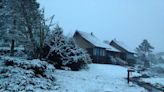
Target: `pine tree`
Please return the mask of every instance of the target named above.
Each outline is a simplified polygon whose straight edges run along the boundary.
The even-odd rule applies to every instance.
[[[6,1],[4,0],[0,0],[0,46],[4,46],[9,47],[8,41],[7,36],[8,38],[7,34],[7,30],[6,32],[7,26],[8,25],[5,25],[9,23],[6,23],[5,18],[6,14],[5,9],[6,5]]]
[[[56,68],[61,68],[62,66],[66,66],[71,68],[73,70],[78,70],[86,66],[87,66],[88,63],[91,63],[91,59],[90,57],[85,50],[82,49],[77,46],[74,41],[73,38],[68,38],[63,35],[63,29],[61,28],[57,25],[52,32],[48,37],[46,41],[46,44],[48,44],[44,46],[46,46],[44,50],[46,54],[47,55],[44,55],[46,58],[50,60],[54,64]],[[49,52],[46,52],[47,51]]]
[[[153,45],[152,47],[149,42],[147,41],[149,40],[144,39],[143,41],[136,49],[138,56],[140,59],[141,60],[145,61],[144,62],[144,66],[147,67],[151,66],[150,65],[150,61],[148,60],[148,56],[152,51],[154,49]]]
[[[30,56],[33,58],[37,58],[41,55],[38,55],[41,53],[41,49],[45,40],[47,33],[47,32],[49,29],[49,28],[45,23],[46,21],[44,17],[44,10],[40,10],[39,8],[39,4],[35,1],[37,0],[2,0],[3,2],[3,4],[1,5],[5,6],[3,9],[3,14],[2,19],[3,17],[3,22],[5,22],[1,28],[3,27],[3,33],[6,33],[6,38],[10,41],[12,41],[13,45],[14,45],[15,40],[18,44],[19,43],[24,46],[26,51],[28,54],[28,56]],[[11,46],[11,53],[14,48],[14,47],[15,46]],[[4,36],[3,38],[5,38]]]
[[[139,51],[145,54],[145,55],[150,53],[150,51],[151,53],[154,48],[155,47],[151,46],[149,42],[147,42],[149,41],[145,39],[144,41],[143,39],[143,41],[139,46],[137,49],[137,51]]]
[[[77,71],[78,70],[86,67],[88,63],[91,63],[92,61],[89,55],[86,50],[82,49],[83,48],[78,47],[73,39],[74,38],[68,38],[67,43],[70,50],[70,52],[67,52],[67,57],[64,58],[68,58],[64,61],[63,60],[63,64],[69,67],[73,70]]]
[[[15,18],[16,20],[16,15],[17,15],[15,11],[16,11],[16,2],[13,1],[15,0],[1,0],[1,8],[0,12],[1,11],[0,15],[1,19],[0,23],[1,27],[0,27],[2,35],[3,35],[2,38],[2,39],[6,41],[9,40],[7,41],[12,41],[11,48],[11,55],[15,54],[14,53],[14,41],[15,43],[14,39],[17,38],[12,35],[12,37],[8,34],[12,34],[16,33],[14,32],[16,29],[16,22]]]
[[[63,51],[64,53],[66,48],[65,44],[66,46],[65,38],[63,34],[63,30],[60,26],[59,28],[59,25],[55,25],[57,26],[51,31],[52,32],[48,34],[50,35],[46,38],[46,42],[45,42],[46,44],[44,50],[46,52],[43,56],[52,61],[53,61],[52,64],[53,62],[56,68],[61,68],[62,64],[62,60],[61,59],[63,55],[62,56]]]
[[[4,33],[3,26],[3,21],[4,23],[3,18],[3,14],[4,16],[3,12],[4,4],[3,6],[3,2],[4,1],[0,0],[0,42],[3,38]]]

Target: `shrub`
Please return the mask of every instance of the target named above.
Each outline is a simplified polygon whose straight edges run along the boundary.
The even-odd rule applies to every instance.
[[[6,60],[4,61],[6,66],[14,66],[14,61],[12,60]]]
[[[45,45],[46,43],[44,50],[45,52],[47,48],[48,53],[47,51],[45,54],[42,55],[46,58],[52,62],[50,63],[53,63],[56,68],[60,69],[64,66],[70,67],[73,70],[79,70],[83,68],[85,67],[83,66],[87,66],[87,64],[92,62],[91,58],[90,57],[86,51],[77,46],[73,39],[74,38],[66,38],[63,34],[63,29],[58,26],[53,30],[52,31],[51,35],[50,33],[46,40]]]
[[[62,59],[61,55],[57,54],[54,50],[48,57],[48,58],[51,62],[53,65],[54,63],[54,65],[57,69],[61,69],[62,65],[62,62],[61,57]]]
[[[133,66],[135,66],[137,61],[134,59],[128,59],[127,61],[129,66],[135,67]]]
[[[69,67],[70,67],[72,71],[79,71],[81,69],[85,68],[87,64],[84,64],[86,63],[82,60],[77,61],[79,62],[73,62],[70,64],[65,65]]]
[[[32,92],[36,90],[34,89],[40,89],[49,90],[53,89],[52,90],[56,89],[56,85],[54,81],[55,81],[55,75],[54,77],[55,71],[54,73],[55,69],[54,66],[44,61],[36,60],[38,59],[33,60],[29,60],[14,58],[6,57],[4,58],[3,56],[2,60],[4,65],[0,66],[0,92],[18,92],[23,91]],[[5,64],[8,63],[10,64]],[[12,65],[11,63],[12,61]],[[11,65],[13,66],[10,66]]]
[[[35,67],[33,68],[32,68],[35,74],[38,75],[44,76],[43,73],[44,75],[45,69],[42,67]]]
[[[43,76],[47,68],[47,62],[46,64],[43,60],[43,62],[39,60],[35,59],[36,60],[27,60],[27,62],[23,62],[25,61],[21,59],[22,60],[16,60],[9,58],[8,58],[4,60],[4,64],[7,66],[12,66],[19,67],[23,69],[29,70],[33,70],[36,75],[40,75]]]

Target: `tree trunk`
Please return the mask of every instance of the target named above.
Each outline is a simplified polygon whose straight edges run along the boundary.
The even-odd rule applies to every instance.
[[[12,40],[11,45],[10,56],[13,56],[14,54],[14,49],[15,45],[14,47],[15,43],[15,42],[16,41]]]

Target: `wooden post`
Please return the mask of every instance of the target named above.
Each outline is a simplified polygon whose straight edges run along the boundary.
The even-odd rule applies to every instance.
[[[13,56],[14,54],[14,48],[15,42],[16,41],[12,40],[11,45],[10,56]]]
[[[130,72],[128,68],[127,73],[128,71],[127,79],[129,85],[130,79]]]
[[[127,81],[129,85],[130,79],[130,73],[134,72],[134,69],[132,68],[128,68],[127,73],[128,71],[127,77]]]

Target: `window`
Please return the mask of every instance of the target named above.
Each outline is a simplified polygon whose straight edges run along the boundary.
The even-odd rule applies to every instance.
[[[105,56],[106,52],[105,54],[105,49],[98,48],[94,48],[93,51],[93,55],[96,56]]]
[[[105,50],[103,50],[103,54],[101,55],[105,56],[106,54]]]
[[[101,49],[100,50],[100,56],[103,56],[103,51],[105,50]]]
[[[93,51],[93,55],[96,56],[96,48],[94,48]]]
[[[99,56],[99,48],[94,48],[93,51],[93,55],[95,56]]]
[[[96,56],[99,56],[100,54],[100,49],[98,48],[96,48]]]

